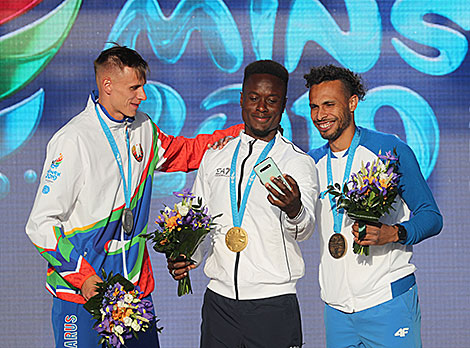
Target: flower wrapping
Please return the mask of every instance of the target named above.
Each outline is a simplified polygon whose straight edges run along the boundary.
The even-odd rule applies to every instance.
[[[362,162],[359,172],[351,174],[349,181],[344,184],[342,190],[340,184],[329,185],[326,192],[336,197],[338,210],[343,208],[351,219],[356,220],[359,224],[359,240],[363,239],[366,233],[365,226],[369,224],[380,226],[379,219],[391,210],[398,194],[399,175],[398,170],[399,163],[396,148],[392,152],[388,152],[383,156],[379,150],[378,158],[374,161],[365,163]],[[353,249],[354,253],[369,256],[369,247],[360,245],[354,242]]]
[[[98,294],[89,299],[83,307],[90,313],[96,321],[93,327],[101,337],[99,344],[105,343],[108,348],[113,347],[119,348],[125,345],[125,341],[133,337],[137,337],[137,333],[146,331],[155,317],[152,312],[153,308],[151,301],[141,299],[142,293],[138,286],[134,286],[131,282],[119,274],[113,275],[112,271],[108,277],[103,269],[102,274],[105,281],[97,284],[97,290]],[[157,327],[157,331],[162,330]]]
[[[181,192],[173,192],[176,197],[181,198],[181,202],[175,204],[173,208],[167,206],[162,210],[156,220],[157,229],[153,232],[142,236],[153,243],[153,248],[156,252],[165,253],[166,257],[174,260],[185,259],[192,263],[191,257],[197,248],[209,232],[215,217],[211,217],[208,213],[207,208],[202,206],[202,198],[196,198],[187,188]],[[178,296],[182,296],[187,294],[192,293],[192,289],[189,275],[178,281]]]

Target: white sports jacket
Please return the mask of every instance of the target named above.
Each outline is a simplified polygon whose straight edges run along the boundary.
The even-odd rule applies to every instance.
[[[231,252],[225,244],[225,234],[233,226],[230,198],[230,166],[236,146],[241,141],[237,162],[236,179],[237,189],[243,195],[250,173],[267,142],[255,139],[242,132],[240,136],[226,145],[225,149],[214,151],[208,150],[203,158],[193,189],[194,195],[202,197],[212,216],[223,213],[214,221],[217,225],[192,257],[199,265],[208,250],[204,271],[211,280],[208,286],[212,291],[229,298],[244,300],[266,298],[296,292],[296,281],[304,275],[305,265],[297,242],[308,239],[314,231],[314,209],[318,192],[318,183],[316,170],[313,160],[293,144],[278,133],[273,147],[267,156],[273,158],[282,173],[288,174],[295,179],[300,189],[303,208],[297,217],[289,219],[285,213],[275,206],[271,205],[267,199],[269,193],[258,178],[254,180],[247,204],[241,227],[246,230],[248,237],[247,247],[239,253]]]
[[[412,245],[439,233],[442,227],[442,217],[431,192],[422,175],[419,166],[412,150],[396,136],[358,127],[360,134],[360,141],[352,163],[351,174],[359,172],[362,162],[367,163],[377,159],[380,150],[382,154],[396,149],[399,159],[399,171],[401,175],[398,189],[399,193],[393,210],[381,218],[381,222],[390,225],[400,223],[406,228],[408,235],[405,243],[390,243],[378,246],[370,246],[369,256],[353,254],[353,243],[352,226],[354,221],[344,214],[341,233],[346,238],[348,246],[346,254],[338,259],[333,259],[328,250],[328,242],[333,233],[334,220],[328,195],[318,200],[316,215],[320,240],[321,258],[319,270],[319,278],[322,300],[336,309],[349,313],[367,309],[392,299],[394,295],[394,288],[405,277],[412,274],[416,268],[410,261],[412,254]],[[317,166],[321,192],[326,191],[328,186],[327,171],[327,158],[328,144],[309,152],[314,159]],[[333,154],[331,164],[334,183],[342,183],[349,149],[343,156]]]
[[[223,131],[217,131],[212,135],[201,135],[191,139],[166,135],[151,120],[148,115],[138,111],[135,117],[120,121],[110,119],[97,103],[96,96],[90,96],[86,108],[69,122],[53,136],[48,145],[46,158],[36,198],[25,230],[40,253],[48,262],[46,287],[53,295],[65,300],[78,303],[86,303],[79,290],[85,280],[96,273],[101,276],[101,270],[125,275],[147,295],[153,291],[154,281],[150,261],[144,239],[139,236],[147,232],[154,170],[165,171],[188,171],[196,169],[208,144],[227,135],[238,135],[241,126],[237,125]],[[131,207],[134,217],[134,227],[129,236],[122,232],[121,216],[125,205],[122,179],[112,151],[97,117],[96,107],[112,133],[121,155],[126,179],[128,161],[131,161],[132,174],[131,193]],[[127,155],[126,136],[126,127],[128,127],[131,156]]]

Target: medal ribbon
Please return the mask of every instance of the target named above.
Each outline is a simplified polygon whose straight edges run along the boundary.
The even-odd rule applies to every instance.
[[[233,223],[235,227],[241,227],[242,222],[247,202],[248,197],[252,187],[256,174],[253,168],[248,180],[242,199],[239,210],[237,206],[236,187],[236,164],[240,147],[241,139],[236,148],[232,159],[230,171],[230,194],[232,215]],[[256,162],[255,166],[266,158],[269,152],[273,148],[275,141],[275,136],[265,147],[259,156]]]
[[[100,115],[97,105],[95,103],[95,109],[102,128],[105,134],[109,144],[112,150],[122,178],[124,187],[124,191],[126,208],[130,208],[131,196],[131,170],[130,149],[128,128],[126,126],[126,142],[128,153],[128,170],[127,185],[125,179],[123,166],[122,163],[122,158],[118,148],[115,140],[108,126],[105,122]]]
[[[128,176],[127,185],[125,179],[121,156],[115,140],[108,126],[105,122],[100,115],[98,108],[98,103],[95,103],[95,110],[103,130],[114,155],[117,164],[119,168],[120,174],[123,182],[125,199],[126,204],[126,208],[130,208],[131,194],[131,163],[129,137],[128,129],[126,126],[126,143],[128,151]],[[122,249],[123,272],[125,278],[128,278],[128,274],[126,260],[126,256],[125,245],[123,242]],[[121,240],[124,241],[124,228],[121,228]]]
[[[351,144],[348,150],[349,151],[343,179],[342,188],[349,178],[350,174],[355,153],[357,148],[359,144],[360,136],[360,132],[358,128],[356,128]],[[341,233],[342,221],[343,221],[344,211],[339,212],[337,208],[336,200],[331,194],[329,195],[330,205],[333,213],[334,221],[334,225],[333,229],[335,233]],[[332,156],[330,147],[328,147],[327,166],[327,171],[328,185],[333,185],[333,179],[331,163],[331,158]]]

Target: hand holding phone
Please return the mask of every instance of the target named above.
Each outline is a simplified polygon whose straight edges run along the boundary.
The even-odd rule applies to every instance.
[[[278,178],[280,180],[290,189],[289,185],[285,179],[274,161],[270,156],[263,161],[254,167],[255,172],[263,184],[264,186],[267,182],[280,193],[283,193],[278,186],[271,181],[271,177]]]
[[[270,203],[283,211],[291,218],[297,217],[302,207],[302,203],[300,199],[300,191],[294,179],[288,175],[287,176],[293,186],[291,186],[282,174],[272,158],[269,157],[254,167],[255,172],[263,184],[268,183],[277,191],[283,195],[275,197],[270,193],[267,198]],[[291,192],[283,193],[280,188],[275,183],[271,181],[271,177],[274,177],[282,181]]]

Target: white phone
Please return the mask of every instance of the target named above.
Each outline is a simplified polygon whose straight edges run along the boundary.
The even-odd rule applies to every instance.
[[[264,186],[267,182],[268,183],[279,192],[283,193],[271,180],[271,176],[279,179],[290,189],[289,185],[283,176],[277,165],[271,157],[267,157],[267,158],[254,167],[255,172],[261,181]]]

